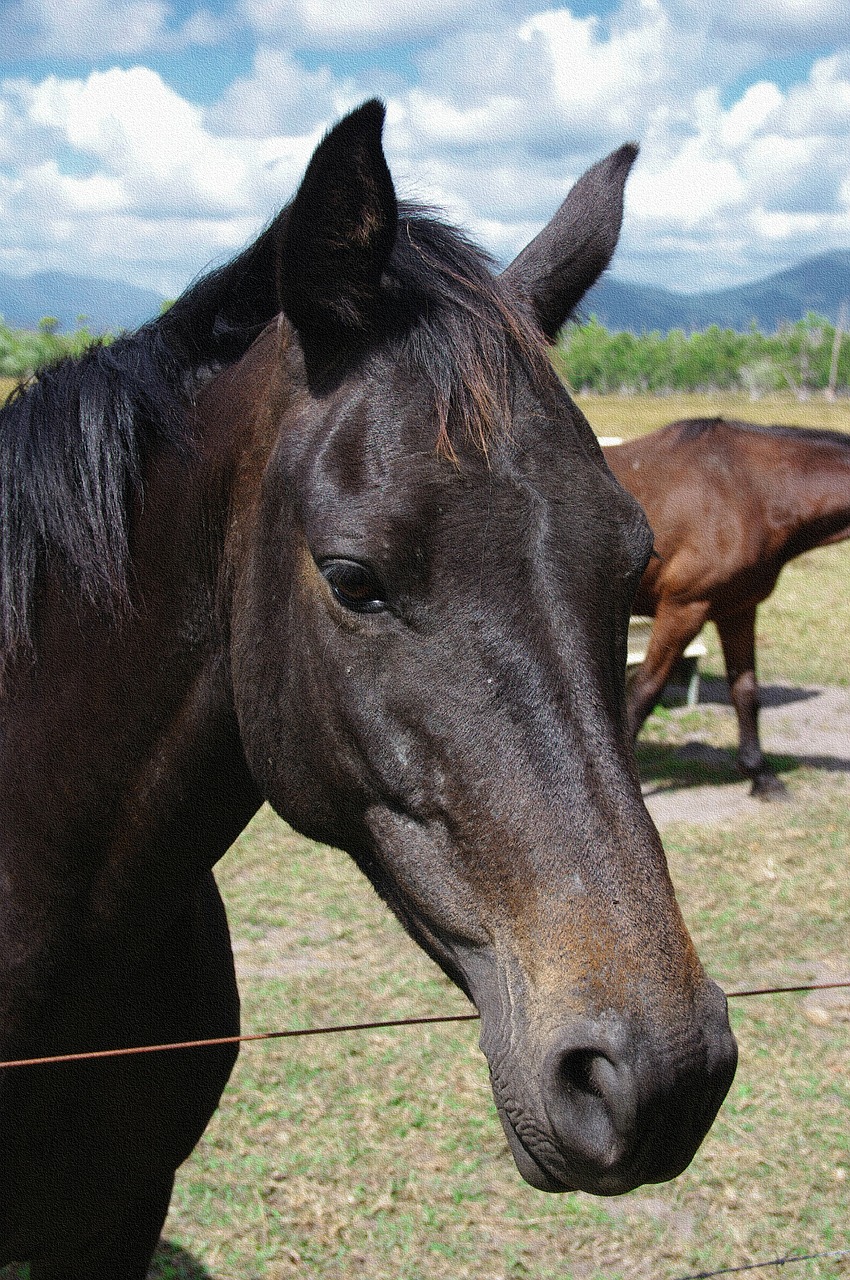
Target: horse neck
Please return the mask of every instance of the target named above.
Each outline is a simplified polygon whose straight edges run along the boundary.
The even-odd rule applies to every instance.
[[[850,438],[829,443],[802,441],[791,455],[788,465],[768,471],[771,505],[781,506],[788,530],[788,546],[791,556],[850,537]]]
[[[161,851],[167,864],[190,873],[209,868],[220,858],[262,802],[246,765],[234,708],[229,659],[230,623],[225,547],[232,511],[234,478],[240,460],[231,436],[223,438],[217,418],[196,433],[196,452],[186,461],[170,457],[148,480],[138,543],[140,553],[137,565],[141,597],[151,603],[142,630],[133,645],[143,688],[150,688],[152,704],[159,709],[149,757],[142,748],[139,770],[155,780],[150,792],[151,847]]]
[[[143,502],[138,502],[133,525],[130,604],[117,621],[98,607],[84,605],[55,574],[45,577],[36,608],[32,655],[20,654],[7,671],[0,750],[0,871],[8,867],[21,886],[20,907],[26,917],[30,868],[37,869],[56,912],[43,907],[44,931],[54,932],[71,902],[80,919],[101,920],[105,929],[135,927],[157,935],[157,918],[166,919],[228,847],[260,803],[244,759],[232,703],[225,626],[219,614],[217,598],[227,494],[214,489],[203,440],[197,457],[186,459],[165,448],[150,460]]]

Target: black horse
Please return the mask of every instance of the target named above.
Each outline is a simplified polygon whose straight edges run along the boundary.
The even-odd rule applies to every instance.
[[[295,198],[256,244],[139,333],[47,372],[4,410],[0,425],[3,705],[0,745],[0,1055],[3,1059],[234,1034],[239,1014],[227,925],[211,869],[265,797],[304,834],[346,848],[420,944],[478,1005],[498,1110],[520,1171],[535,1187],[612,1194],[675,1175],[689,1163],[730,1083],[736,1056],[721,992],[703,973],[675,902],[659,840],[641,801],[624,713],[625,642],[630,602],[652,544],[642,512],[613,480],[589,428],[550,370],[544,345],[610,259],[620,227],[623,185],[635,151],[626,146],[588,171],[550,224],[500,278],[462,237],[422,211],[398,206],[380,143],[383,109],[372,101],[341,122],[318,147]],[[0,1259],[31,1259],[32,1280],[133,1280],[144,1276],[167,1209],[174,1176],[214,1111],[236,1055],[231,1046],[0,1072]]]

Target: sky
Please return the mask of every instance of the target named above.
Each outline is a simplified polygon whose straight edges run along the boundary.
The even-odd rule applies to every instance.
[[[399,194],[440,208],[504,264],[541,228],[585,168],[623,142],[635,139],[642,149],[628,186],[624,227],[612,275],[685,292],[720,288],[763,277],[818,253],[850,246],[850,1],[838,0],[580,0],[547,6],[543,0],[248,0],[1,0],[0,13],[0,270],[19,276],[50,269],[134,283],[172,297],[210,265],[230,257],[254,237],[294,192],[313,148],[329,124],[369,96],[387,103],[385,147]]]

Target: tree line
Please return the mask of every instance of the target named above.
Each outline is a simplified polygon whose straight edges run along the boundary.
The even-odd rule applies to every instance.
[[[743,333],[713,325],[703,330],[635,333],[610,331],[593,316],[585,323],[567,325],[552,352],[556,369],[573,390],[599,393],[738,390],[755,397],[773,392],[790,392],[802,397],[829,388],[845,393],[850,385],[850,342],[826,319],[811,312],[797,323],[782,325],[773,335],[762,334],[755,325]],[[37,330],[12,329],[0,319],[0,377],[25,378],[66,355],[77,355],[96,339],[85,327],[63,334],[56,319],[44,317]]]
[[[637,334],[610,331],[593,316],[587,323],[566,326],[552,355],[558,371],[572,389],[597,393],[736,390],[756,397],[773,392],[790,392],[802,397],[819,390],[846,391],[850,385],[850,341],[826,319],[811,312],[794,324],[784,324],[773,334],[764,334],[754,325],[744,333],[715,325],[689,333],[679,330]]]
[[[7,325],[0,315],[0,377],[25,379],[45,366],[51,364],[64,357],[78,355],[96,340],[95,336],[82,326],[69,333],[60,332],[59,321],[52,317],[46,317],[41,320],[37,330],[15,329]],[[111,340],[107,334],[106,341]]]

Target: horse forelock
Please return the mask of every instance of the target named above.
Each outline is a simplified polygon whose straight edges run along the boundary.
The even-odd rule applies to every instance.
[[[387,274],[389,293],[402,321],[398,331],[399,356],[425,378],[433,393],[438,426],[436,447],[439,454],[455,460],[458,446],[466,442],[486,455],[498,435],[510,429],[512,370],[519,365],[534,384],[541,384],[549,367],[545,340],[532,317],[495,277],[493,260],[456,230],[439,221],[430,211],[402,204],[397,238]]]

